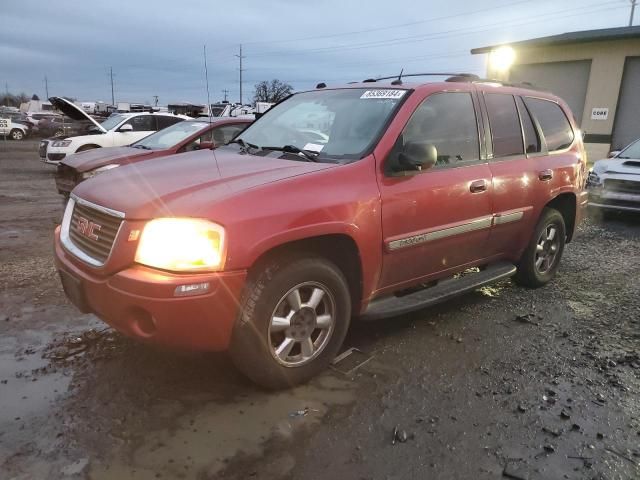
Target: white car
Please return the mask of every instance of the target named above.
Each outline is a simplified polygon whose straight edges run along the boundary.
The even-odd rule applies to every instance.
[[[0,137],[10,138],[14,140],[22,140],[29,135],[29,129],[26,125],[19,123],[12,122],[11,118],[4,118],[0,118]],[[5,115],[7,117],[10,115]]]
[[[72,119],[80,121],[88,121],[93,123],[87,135],[82,135],[44,140],[40,142],[39,155],[44,163],[56,165],[68,155],[96,148],[122,146],[129,145],[157,131],[189,118],[185,116],[165,113],[133,113],[112,115],[100,124],[81,108],[65,99],[58,97],[53,97],[49,99],[56,108]]]
[[[589,207],[601,209],[605,212],[613,210],[631,211],[640,212],[640,138],[619,152],[614,152],[612,157],[595,162],[588,179],[587,186],[589,190]]]

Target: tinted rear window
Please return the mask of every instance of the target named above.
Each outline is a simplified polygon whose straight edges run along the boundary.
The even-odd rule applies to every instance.
[[[514,98],[512,95],[502,94],[486,94],[485,98],[493,143],[493,154],[494,158],[515,155],[520,155],[524,153],[522,136],[522,132]]]
[[[565,114],[559,105],[553,102],[545,100],[532,98],[525,98],[525,102],[531,113],[537,120],[540,126],[549,151],[560,150],[567,148],[572,144],[574,138],[574,134],[570,124]]]

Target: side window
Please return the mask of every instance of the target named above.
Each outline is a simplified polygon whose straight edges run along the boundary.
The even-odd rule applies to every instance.
[[[213,131],[213,140],[216,146],[224,145],[228,143],[232,140],[249,125],[242,124],[240,125],[229,125],[218,128]]]
[[[515,155],[520,155],[524,153],[521,128],[513,95],[489,93],[484,95],[487,108],[493,144],[493,158]]]
[[[176,123],[183,121],[183,119],[179,117],[169,116],[162,116],[158,115],[156,117],[158,125],[158,130],[161,130],[175,124]]]
[[[402,133],[402,145],[417,141],[431,143],[437,149],[437,161],[434,168],[450,166],[459,166],[479,160],[479,142],[476,116],[471,94],[464,92],[437,93],[426,98],[413,114]]]
[[[129,124],[133,126],[133,131],[152,131],[156,130],[156,125],[155,118],[151,115],[138,115],[129,120],[124,124]]]
[[[559,105],[551,101],[527,97],[525,100],[527,106],[540,125],[544,137],[549,151],[561,150],[569,147],[572,143],[574,139],[574,133],[568,120],[565,114]]]
[[[525,153],[536,153],[541,152],[541,144],[539,136],[528,111],[521,97],[516,97],[516,101],[520,115],[521,120],[524,133],[525,145]]]

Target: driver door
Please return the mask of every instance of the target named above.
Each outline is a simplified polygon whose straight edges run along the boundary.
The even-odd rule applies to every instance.
[[[387,159],[380,183],[384,248],[380,288],[401,288],[445,275],[448,270],[455,270],[483,258],[492,222],[491,190],[492,186],[490,169],[480,150],[479,123],[473,91],[437,92],[427,97],[415,110]],[[437,149],[437,163],[426,171],[403,171],[397,158],[406,144],[416,141],[429,143]]]

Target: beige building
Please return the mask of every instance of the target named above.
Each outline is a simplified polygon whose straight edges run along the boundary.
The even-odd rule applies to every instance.
[[[640,26],[573,32],[559,35],[473,49],[471,54],[487,54],[487,77],[515,83],[528,82],[539,88],[550,91],[564,99],[568,103],[585,135],[585,140],[590,162],[606,157],[608,151],[619,149],[640,137]],[[499,71],[492,66],[491,56],[506,52],[504,46],[511,47],[515,54],[512,65],[507,69]]]

